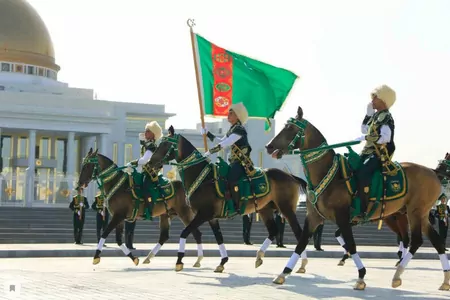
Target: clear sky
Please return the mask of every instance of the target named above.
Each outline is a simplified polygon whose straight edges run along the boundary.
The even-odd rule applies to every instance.
[[[450,65],[450,0],[379,0],[375,1],[347,0],[311,1],[295,0],[289,1],[233,0],[221,1],[87,0],[27,0],[37,9],[50,31],[55,47],[57,63],[62,67],[58,78],[74,87],[94,88],[99,99],[117,101],[166,104],[166,111],[178,114],[168,122],[179,128],[193,128],[200,120],[189,32],[185,21],[193,16],[197,24],[195,31],[222,47],[291,70],[300,76],[283,109],[276,117],[276,132],[290,116],[294,116],[298,105],[303,107],[305,117],[321,131],[330,143],[344,142],[358,137],[371,90],[379,84],[388,84],[397,91],[397,101],[391,110],[396,124],[395,138],[397,149],[394,159],[400,161],[410,161],[434,167],[450,148],[447,121],[450,110],[448,84]]]

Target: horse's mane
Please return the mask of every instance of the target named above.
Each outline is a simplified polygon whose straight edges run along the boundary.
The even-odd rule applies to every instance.
[[[111,159],[104,155],[99,153],[96,154],[106,162],[110,164],[107,165],[109,166],[113,164],[115,164]]]

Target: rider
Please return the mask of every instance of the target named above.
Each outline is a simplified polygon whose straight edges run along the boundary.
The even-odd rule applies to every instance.
[[[146,164],[150,159],[153,153],[157,149],[156,141],[161,138],[162,134],[162,129],[156,121],[151,122],[146,124],[145,128],[145,132],[139,134],[139,138],[141,146],[141,158],[135,160],[128,163],[127,166],[128,167],[134,166],[139,168]],[[146,216],[147,219],[151,217],[151,209],[156,199],[152,199],[152,203],[147,200],[151,198],[150,189],[152,185],[149,173],[144,171],[143,188],[143,193],[145,206]]]
[[[361,211],[360,215],[356,216],[354,220],[365,217],[369,199],[369,187],[374,171],[381,168],[381,156],[390,156],[385,158],[390,160],[395,150],[394,137],[394,120],[389,110],[395,102],[396,98],[396,92],[387,85],[381,85],[373,90],[371,94],[372,101],[367,105],[367,113],[362,123],[361,130],[364,135],[356,139],[366,142],[361,154],[361,158],[363,163],[361,167],[356,171],[356,176],[359,196],[361,201]]]
[[[228,147],[237,147],[246,158],[247,160],[251,162],[250,155],[252,149],[248,141],[247,132],[244,126],[248,119],[248,113],[243,103],[236,103],[230,107],[228,115],[228,121],[231,125],[231,127],[223,138],[218,138],[220,143],[205,153],[206,157]],[[239,213],[239,203],[241,197],[238,184],[240,178],[246,174],[244,167],[243,167],[241,159],[232,151],[229,157],[230,166],[230,170],[227,178],[231,195],[227,195],[227,199],[232,198],[236,209]],[[201,130],[201,134],[207,134],[208,138],[213,142],[216,137],[205,128]]]

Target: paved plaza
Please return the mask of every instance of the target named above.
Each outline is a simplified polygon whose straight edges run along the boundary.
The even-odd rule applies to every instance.
[[[263,265],[258,269],[254,269],[254,258],[231,258],[223,274],[217,274],[212,272],[219,261],[219,257],[205,257],[199,270],[191,267],[196,257],[185,257],[185,270],[179,273],[174,272],[175,258],[157,257],[148,265],[134,266],[128,257],[104,257],[98,266],[92,266],[92,258],[8,258],[0,259],[0,280],[6,291],[0,290],[0,299],[13,299],[8,289],[15,289],[16,299],[103,299],[107,300],[116,299],[226,299],[365,299],[377,297],[384,299],[450,299],[450,292],[437,291],[443,277],[439,260],[412,260],[409,267],[403,275],[403,286],[397,289],[390,288],[396,260],[364,259],[367,270],[366,282],[367,286],[366,291],[354,291],[352,287],[357,273],[351,260],[343,267],[338,267],[336,259],[311,258],[307,267],[307,274],[295,274],[289,277],[283,286],[274,285],[272,281],[283,268],[287,258],[266,258]]]

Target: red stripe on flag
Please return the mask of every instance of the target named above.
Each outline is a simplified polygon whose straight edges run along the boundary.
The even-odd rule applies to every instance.
[[[212,51],[213,73],[214,82],[213,91],[213,116],[227,116],[232,103],[233,62],[233,58],[224,49],[212,44]]]

